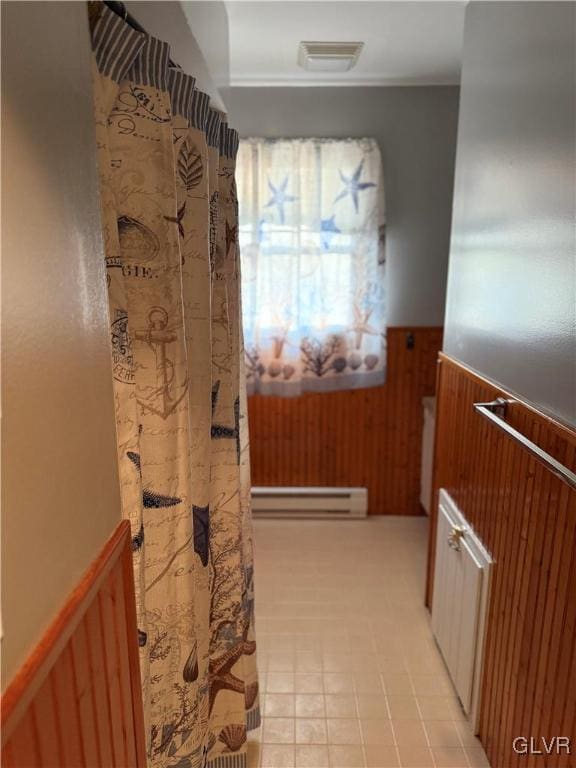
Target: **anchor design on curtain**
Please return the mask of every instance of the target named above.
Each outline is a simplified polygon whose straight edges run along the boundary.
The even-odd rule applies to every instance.
[[[187,379],[182,383],[176,384],[175,367],[167,352],[170,344],[178,341],[178,336],[175,330],[168,327],[168,314],[164,308],[155,306],[150,311],[148,315],[149,326],[144,330],[136,330],[134,334],[135,339],[144,342],[154,348],[156,363],[156,386],[152,388],[146,399],[138,398],[138,401],[142,407],[166,419],[178,406],[187,393]]]

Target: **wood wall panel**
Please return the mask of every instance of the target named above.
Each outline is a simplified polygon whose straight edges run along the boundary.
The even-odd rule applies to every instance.
[[[472,410],[473,403],[503,397],[516,399],[442,354],[439,367],[434,480],[435,511],[439,487],[447,490],[495,559],[489,610],[482,687],[480,736],[493,768],[541,767],[576,768],[576,493],[511,438]],[[507,408],[506,421],[568,467],[576,470],[576,433],[517,400]],[[520,756],[513,752],[512,743],[516,736],[537,737],[570,736],[573,754]],[[430,606],[433,587],[433,559],[430,555],[427,599]],[[436,513],[431,516],[430,553],[435,549]]]
[[[29,658],[8,687],[1,700],[2,744],[2,765],[8,768],[142,768],[146,766],[144,727],[139,664],[130,531],[129,522],[123,521],[84,576]]]
[[[295,399],[253,395],[248,402],[251,449],[252,484],[256,486],[359,486],[368,488],[369,512],[373,514],[413,515],[422,513],[419,502],[421,441],[423,421],[421,397],[434,394],[437,355],[442,343],[442,328],[397,328],[388,328],[387,382],[381,387],[325,393],[308,393]],[[414,349],[407,349],[407,334],[414,337]]]

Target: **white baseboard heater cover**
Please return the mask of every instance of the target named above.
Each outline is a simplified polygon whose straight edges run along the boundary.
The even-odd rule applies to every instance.
[[[252,487],[252,509],[254,517],[263,518],[280,518],[353,519],[367,517],[367,488],[319,487]]]
[[[438,519],[432,612],[432,629],[461,703],[473,726],[478,728],[479,702],[484,642],[492,560],[448,493],[441,488],[439,498]]]

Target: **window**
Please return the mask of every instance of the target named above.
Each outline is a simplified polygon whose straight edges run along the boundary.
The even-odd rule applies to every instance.
[[[384,268],[384,197],[380,153],[373,139],[318,139],[274,140],[253,138],[241,142],[237,163],[243,311],[248,390],[265,394],[295,395],[305,390],[321,391],[379,385],[384,381],[385,359]]]

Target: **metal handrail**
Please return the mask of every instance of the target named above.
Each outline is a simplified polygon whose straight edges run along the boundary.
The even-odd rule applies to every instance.
[[[498,398],[494,401],[483,403],[474,403],[473,407],[475,411],[498,427],[526,449],[532,455],[558,477],[576,490],[576,474],[505,421],[507,405],[515,401],[509,401],[502,398]]]

